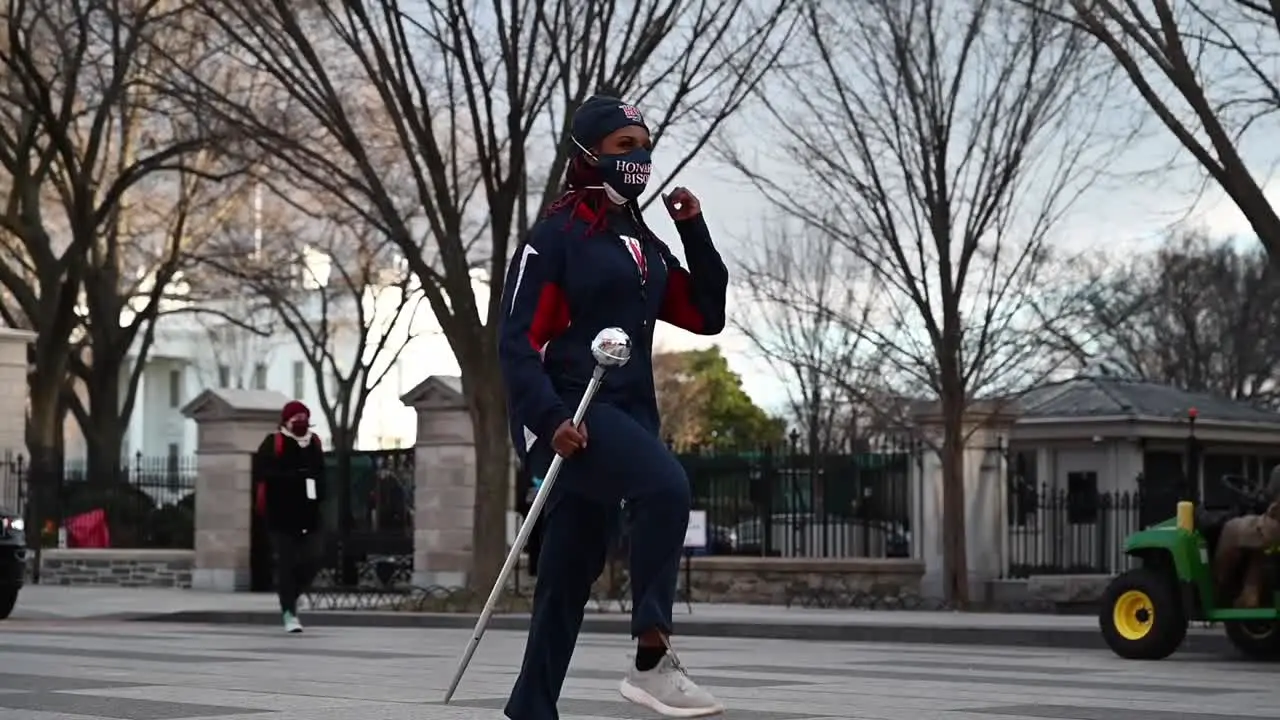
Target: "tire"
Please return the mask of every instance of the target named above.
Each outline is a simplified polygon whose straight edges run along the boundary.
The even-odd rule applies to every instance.
[[[1252,660],[1271,661],[1280,660],[1280,622],[1252,621],[1229,621],[1224,623],[1227,637],[1241,654]]]
[[[18,597],[19,588],[15,587],[0,587],[0,620],[8,619],[16,605]]]
[[[1127,571],[1113,579],[1105,591],[1099,617],[1100,628],[1104,639],[1112,651],[1122,658],[1138,660],[1157,660],[1166,658],[1178,649],[1185,638],[1188,627],[1188,620],[1177,593],[1174,579],[1149,567]]]

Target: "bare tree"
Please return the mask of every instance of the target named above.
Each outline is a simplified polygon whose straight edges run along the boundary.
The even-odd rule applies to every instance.
[[[173,74],[172,58],[150,52],[152,46],[166,46],[169,35],[182,18],[183,6],[159,0],[92,0],[87,2],[10,0],[3,11],[4,37],[0,47],[0,185],[5,191],[0,220],[6,257],[0,264],[0,281],[14,298],[8,322],[37,331],[29,382],[28,442],[34,488],[32,513],[38,522],[51,476],[60,471],[61,416],[72,393],[63,393],[73,360],[72,343],[86,321],[93,326],[95,350],[109,367],[113,356],[129,352],[129,342],[148,321],[149,311],[112,302],[105,307],[87,307],[103,293],[84,294],[86,280],[119,294],[118,280],[133,269],[122,267],[118,241],[128,212],[169,177],[180,184],[203,171],[188,160],[208,142],[208,127],[192,118],[172,114],[155,90],[156,79]],[[120,380],[107,366],[87,388],[94,414],[108,413],[118,418],[118,407],[102,397],[121,399],[111,384]],[[126,315],[143,316],[129,329],[118,327]],[[83,317],[77,310],[82,299],[87,309]],[[109,451],[118,466],[118,448]]]
[[[85,397],[73,396],[69,407],[83,431],[87,447],[89,476],[99,481],[112,481],[120,476],[122,444],[155,338],[158,320],[166,310],[173,286],[202,244],[222,234],[223,227],[244,198],[243,177],[218,182],[211,175],[230,175],[212,152],[204,150],[185,157],[182,168],[132,189],[102,224],[83,276],[85,333],[80,352],[70,355],[70,372],[84,383]],[[153,120],[142,116],[142,106],[127,108],[121,103],[122,124],[136,126],[135,133]],[[127,144],[113,161],[127,164],[135,153]]]
[[[1280,216],[1263,193],[1270,167],[1250,166],[1242,147],[1258,134],[1267,139],[1276,131],[1275,114],[1280,108],[1280,78],[1273,63],[1280,46],[1280,5],[1260,0],[1152,0],[1146,3],[1111,0],[1022,0],[1026,4],[1087,32],[1107,50],[1156,117],[1241,211],[1273,260],[1280,268]]]
[[[746,299],[733,321],[784,382],[792,422],[808,441],[811,454],[856,443],[859,403],[866,398],[852,395],[848,389],[879,387],[874,371],[877,350],[859,329],[868,321],[875,305],[875,290],[869,286],[859,264],[821,231],[789,230],[780,222],[765,235],[753,240],[739,261],[740,288]]]
[[[277,321],[299,347],[315,384],[319,407],[328,424],[339,477],[349,477],[351,456],[369,397],[396,364],[405,348],[415,339],[429,315],[423,309],[422,294],[396,246],[376,228],[328,198],[289,199],[268,196],[261,204],[272,206],[255,215],[255,228],[231,235],[238,239],[261,236],[250,249],[238,244],[210,246],[200,257],[203,263],[217,269],[237,287],[266,303]],[[346,523],[350,509],[342,507],[339,515]]]
[[[1264,249],[1240,250],[1228,241],[1214,241],[1200,232],[1181,232],[1170,236],[1162,248],[1118,264],[1108,261],[1087,282],[1086,291],[1079,294],[1081,312],[1068,348],[1082,363],[1097,357],[1119,362],[1135,377],[1275,407],[1280,400],[1280,343],[1273,330],[1280,322],[1280,283]]]
[[[566,132],[571,112],[592,92],[605,87],[655,111],[648,120],[661,147],[674,147],[677,137],[685,154],[658,158],[676,174],[743,103],[775,61],[788,35],[784,12],[789,1],[571,0],[475,6],[457,0],[297,3],[284,0],[198,0],[246,65],[272,74],[291,99],[279,112],[249,111],[204,92],[199,77],[184,78],[205,113],[238,122],[257,140],[265,161],[280,171],[272,182],[299,184],[338,199],[396,245],[415,278],[461,366],[463,387],[475,427],[477,480],[471,584],[487,587],[495,577],[505,551],[504,520],[510,484],[510,452],[495,335],[500,296],[476,297],[473,270],[480,268],[485,279],[502,278],[512,248],[540,210],[557,192],[567,157]]]
[[[863,271],[876,302],[868,315],[857,302],[822,308],[868,342],[885,397],[936,398],[941,416],[940,437],[922,437],[941,455],[944,492],[944,591],[951,601],[963,607],[968,599],[962,450],[966,441],[965,412],[974,398],[1007,392],[1040,368],[1034,299],[1047,281],[1048,233],[1088,179],[1088,154],[1100,105],[1092,101],[1107,78],[1088,73],[1085,34],[1032,12],[1002,1],[869,0],[854,14],[835,12],[818,2],[804,3],[809,55],[789,71],[790,92],[771,91],[765,99],[791,158],[807,169],[808,185],[748,173],[784,213],[805,223]],[[867,395],[867,388],[849,388],[855,396]]]

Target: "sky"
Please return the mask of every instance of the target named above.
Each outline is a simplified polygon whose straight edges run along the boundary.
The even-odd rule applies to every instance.
[[[1152,115],[1127,82],[1120,82],[1116,93],[1109,97],[1097,127],[1110,138],[1127,138],[1122,146],[1108,147],[1097,180],[1080,195],[1048,237],[1049,245],[1063,254],[1102,252],[1117,258],[1153,249],[1174,226],[1194,227],[1214,236],[1249,242],[1251,232],[1240,213],[1215,185],[1206,184],[1203,172]],[[656,341],[658,349],[672,351],[719,345],[755,402],[771,412],[783,412],[787,396],[785,386],[742,333],[731,326],[734,316],[742,317],[745,278],[739,270],[745,251],[778,217],[775,203],[717,160],[715,153],[705,151],[674,180],[698,195],[715,241],[731,271],[730,327],[717,337],[701,337],[667,326],[659,326]],[[795,166],[780,149],[781,135],[759,111],[749,109],[729,122],[723,133],[738,149],[750,152],[757,171],[785,182],[802,182],[805,169]],[[1273,173],[1280,151],[1271,139],[1279,128],[1261,129],[1255,126],[1241,151],[1254,171],[1266,179],[1270,197],[1280,202],[1280,180]],[[678,131],[664,138],[654,154],[653,190],[665,180],[664,174],[683,158]],[[683,251],[676,232],[661,203],[654,202],[645,214],[650,225],[683,260]],[[456,372],[455,360],[435,352],[429,363],[433,373]],[[410,372],[395,381],[403,389],[416,383]],[[414,360],[413,370],[420,373],[426,366]],[[648,118],[657,113],[641,105]],[[822,117],[804,118],[821,124]]]
[[[1234,237],[1247,243],[1254,235],[1236,206],[1213,184],[1206,186],[1201,169],[1185,160],[1175,142],[1159,127],[1151,127],[1112,158],[1108,176],[1086,191],[1052,234],[1050,243],[1064,252],[1104,252],[1121,256],[1155,248],[1171,227],[1181,225],[1203,229],[1213,237]],[[766,198],[709,156],[682,173],[676,181],[698,195],[716,243],[731,271],[731,282],[737,285],[747,280],[735,271],[735,257],[741,257],[744,245],[777,217]],[[742,333],[730,327],[718,337],[702,337],[668,326],[660,326],[655,343],[663,349],[678,350],[720,345],[732,368],[742,376],[744,388],[757,404],[772,412],[783,412],[787,397],[785,386]],[[646,212],[646,219],[683,259],[674,227],[657,202]],[[1272,171],[1267,173],[1267,194],[1273,203],[1280,202],[1280,178]],[[1255,168],[1270,169],[1275,152],[1251,152],[1250,163]],[[655,155],[655,174],[661,175],[665,158],[660,145]],[[732,322],[735,306],[732,287],[728,311]]]

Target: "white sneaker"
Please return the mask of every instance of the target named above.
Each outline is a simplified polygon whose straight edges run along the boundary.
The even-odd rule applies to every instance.
[[[293,613],[285,612],[283,615],[283,622],[285,631],[288,633],[294,634],[303,632],[303,627],[299,620]]]
[[[691,679],[669,649],[657,666],[650,671],[639,671],[632,664],[620,686],[620,694],[631,702],[650,709],[666,717],[681,718],[694,718],[716,715],[724,712],[724,707],[708,692],[702,689]]]

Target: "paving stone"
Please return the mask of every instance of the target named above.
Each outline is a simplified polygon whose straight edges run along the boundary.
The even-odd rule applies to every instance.
[[[699,684],[708,688],[765,688],[812,684],[806,681],[793,679],[759,678],[751,678],[699,673],[696,679]],[[570,672],[569,678],[574,678],[598,680],[607,680],[616,684],[620,679],[620,672],[590,669],[576,669]]]
[[[487,634],[452,705],[442,705],[442,694],[471,630],[311,627],[302,636],[286,636],[275,629],[154,624],[140,634],[138,624],[106,620],[18,621],[7,622],[0,648],[0,664],[21,672],[0,673],[0,717],[33,720],[405,720],[499,720],[523,653],[523,634],[494,630]],[[1125,662],[1104,651],[1031,648],[994,652],[984,647],[872,644],[700,637],[676,639],[681,660],[730,708],[726,720],[1216,720],[1243,718],[1280,718],[1280,694],[1261,665],[1186,654],[1158,664]],[[624,702],[615,687],[634,648],[625,637],[583,635],[560,706],[562,720],[649,720],[655,716]]]
[[[83,678],[11,673],[0,673],[0,690],[24,692],[48,692],[87,689],[103,689],[135,686],[139,683],[130,683]]]
[[[164,702],[85,696],[66,693],[21,693],[0,695],[0,709],[54,712],[117,720],[185,720],[189,718],[204,718],[253,713],[251,709]]]
[[[1116,709],[1082,706],[1040,706],[1022,705],[987,709],[983,712],[993,715],[1069,720],[1111,720],[1116,717]],[[1226,715],[1219,713],[1205,713],[1174,711],[1124,710],[1126,720],[1223,720]]]
[[[0,643],[0,663],[7,662],[2,656],[9,655],[48,655],[78,657],[92,657],[115,660],[130,660],[168,664],[211,663],[237,661],[250,662],[253,658],[230,658],[217,656],[139,651],[124,649],[106,648],[70,647],[49,645]]]

